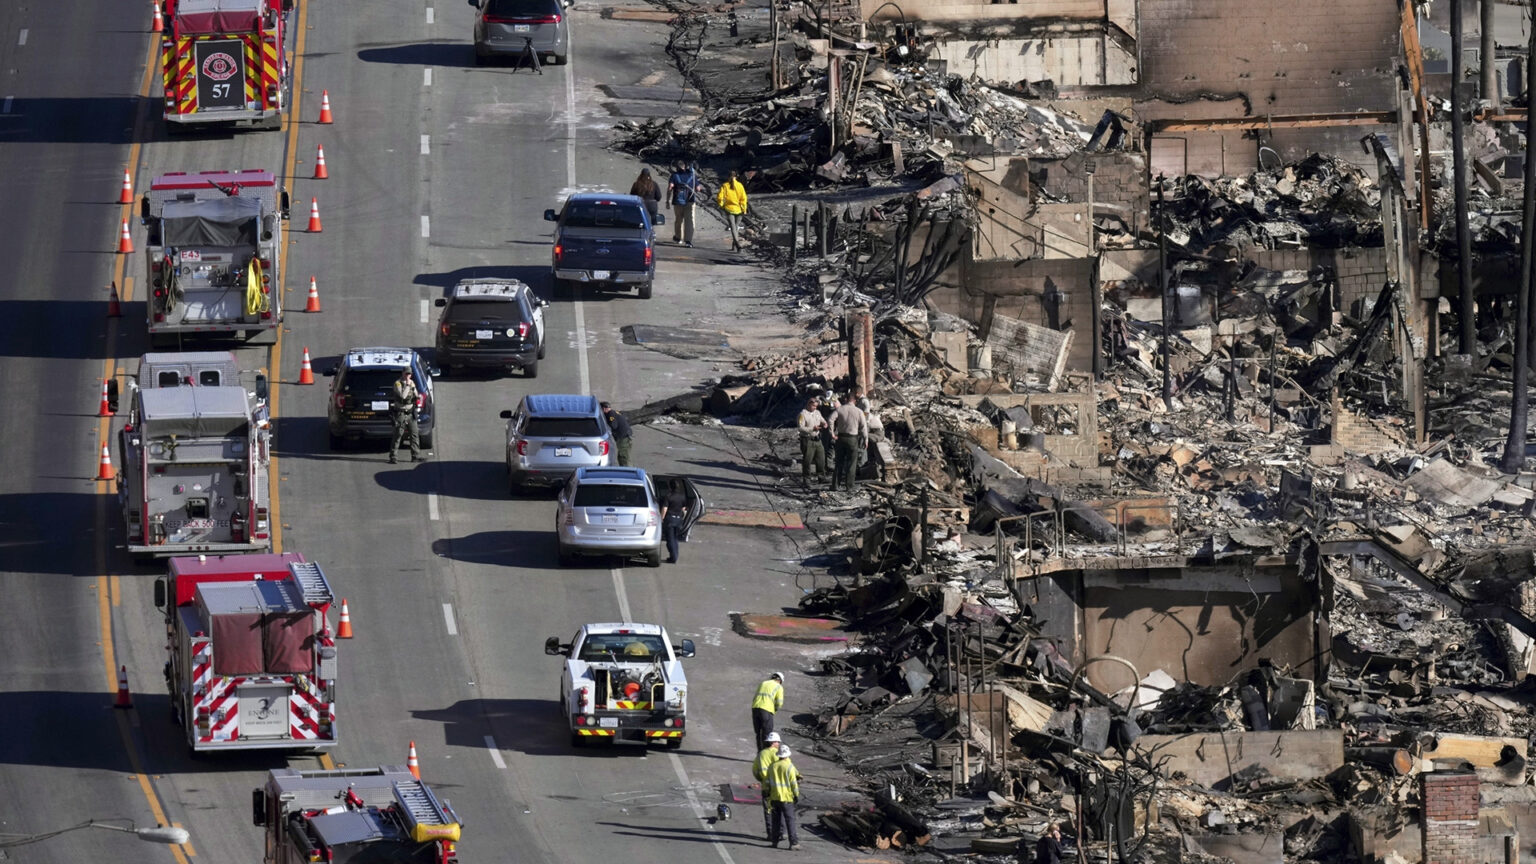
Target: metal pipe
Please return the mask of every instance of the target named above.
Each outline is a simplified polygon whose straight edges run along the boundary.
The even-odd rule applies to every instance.
[[[797,256],[797,251],[799,236],[798,232],[800,216],[798,203],[791,206],[791,218],[789,252],[791,264],[795,263]]]
[[[1163,223],[1166,218],[1164,207],[1164,176],[1160,174],[1158,178],[1158,252],[1161,310],[1161,324],[1160,357],[1162,365],[1162,396],[1166,410],[1173,412],[1171,367],[1169,356],[1170,329],[1169,308],[1169,290],[1166,254],[1166,232]]]

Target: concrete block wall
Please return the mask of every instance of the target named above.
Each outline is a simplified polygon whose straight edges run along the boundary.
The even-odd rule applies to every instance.
[[[1061,159],[1032,159],[1030,169],[1041,188],[1055,198],[1078,203],[1086,203],[1088,199],[1088,175],[1091,168],[1094,177],[1094,201],[1103,211],[1124,212],[1124,217],[1133,228],[1146,225],[1149,211],[1150,193],[1147,182],[1145,157],[1141,153],[1118,152],[1114,153],[1075,153]]]
[[[1362,299],[1375,300],[1387,279],[1385,249],[1381,247],[1362,248],[1357,247],[1338,249],[1321,248],[1261,250],[1251,253],[1249,257],[1259,266],[1272,270],[1309,270],[1315,266],[1330,266],[1338,277],[1344,312],[1353,309],[1356,302]]]
[[[1077,331],[1064,368],[1068,371],[1091,371],[1092,334],[1092,261],[1087,259],[1037,259],[1024,261],[1003,260],[991,261],[964,260],[960,263],[958,285],[936,289],[928,299],[938,310],[958,316],[971,323],[982,325],[990,314],[1002,315],[1052,329]]]
[[[1437,771],[1421,774],[1420,784],[1423,813],[1422,864],[1482,864],[1479,819],[1480,800],[1479,781],[1474,772]]]
[[[1250,115],[1323,113],[1362,110],[1394,110],[1400,17],[1396,0],[1360,0],[1343,4],[1330,0],[1293,0],[1284,4],[1262,0],[1230,0],[1220,3],[1202,3],[1191,0],[1141,0],[1139,11],[1142,81],[1153,92],[1170,95],[1243,92]]]
[[[1397,110],[1395,71],[1399,54],[1399,10],[1395,0],[1358,0],[1344,5],[1328,0],[1294,0],[1288,3],[1243,0],[1204,4],[1187,0],[1143,0],[1139,5],[1140,82],[1144,91],[1136,106],[1138,120],[1153,120]],[[1259,145],[1269,145],[1288,161],[1312,152],[1334,153],[1374,172],[1374,166],[1358,145],[1360,130],[1350,127],[1282,129],[1264,132],[1260,141],[1247,132],[1190,132],[1153,139],[1152,173],[1217,175],[1246,173],[1257,167]]]

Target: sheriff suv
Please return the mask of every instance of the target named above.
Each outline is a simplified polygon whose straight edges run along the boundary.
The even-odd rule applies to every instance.
[[[441,373],[435,368],[429,367],[414,349],[401,347],[364,347],[349,349],[337,364],[327,369],[325,374],[332,377],[327,410],[330,449],[341,449],[345,444],[362,439],[389,440],[394,433],[389,404],[394,384],[403,368],[410,368],[419,395],[417,408],[419,442],[422,449],[431,449],[435,424],[435,409],[432,378]]]
[[[439,298],[435,303],[444,310],[440,314],[436,338],[436,363],[446,373],[457,367],[490,367],[521,370],[529,378],[537,377],[539,360],[545,356],[544,309],[549,303],[535,295],[525,283],[515,279],[476,278],[459,281],[445,298]]]

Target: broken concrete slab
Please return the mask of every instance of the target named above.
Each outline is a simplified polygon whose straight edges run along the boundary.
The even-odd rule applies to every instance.
[[[1276,778],[1294,780],[1321,779],[1345,764],[1343,731],[1336,729],[1309,731],[1248,731],[1197,733],[1186,735],[1142,735],[1134,745],[1139,752],[1154,760],[1167,758],[1167,769],[1184,773],[1194,782],[1219,790],[1229,786],[1234,774],[1257,766]]]
[[[1437,458],[1406,480],[1405,485],[1421,495],[1446,506],[1464,508],[1476,507],[1486,502],[1499,492],[1503,484],[1496,480],[1477,476],[1458,468],[1445,458]]]

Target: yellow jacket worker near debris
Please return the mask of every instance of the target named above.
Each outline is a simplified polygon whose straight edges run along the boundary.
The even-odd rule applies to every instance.
[[[740,251],[740,238],[741,220],[747,209],[748,204],[747,193],[738,176],[738,171],[732,170],[726,180],[721,183],[717,196],[717,204],[726,214],[729,229],[731,234],[733,250]]]
[[[765,830],[771,839],[772,830],[771,811],[771,803],[769,799],[769,783],[771,770],[778,757],[778,752],[780,745],[780,736],[777,732],[766,734],[766,745],[758,753],[753,765],[753,777],[760,785],[765,823]]]
[[[795,805],[800,797],[798,782],[800,777],[799,772],[790,760],[791,752],[787,746],[780,746],[777,759],[769,770],[767,793],[772,812],[772,820],[769,827],[769,842],[775,847],[786,834],[790,850],[799,850]]]
[[[775,712],[783,705],[783,674],[775,671],[759,685],[752,704],[752,717],[754,732],[754,739],[760,748],[766,746],[766,736],[774,731]]]

